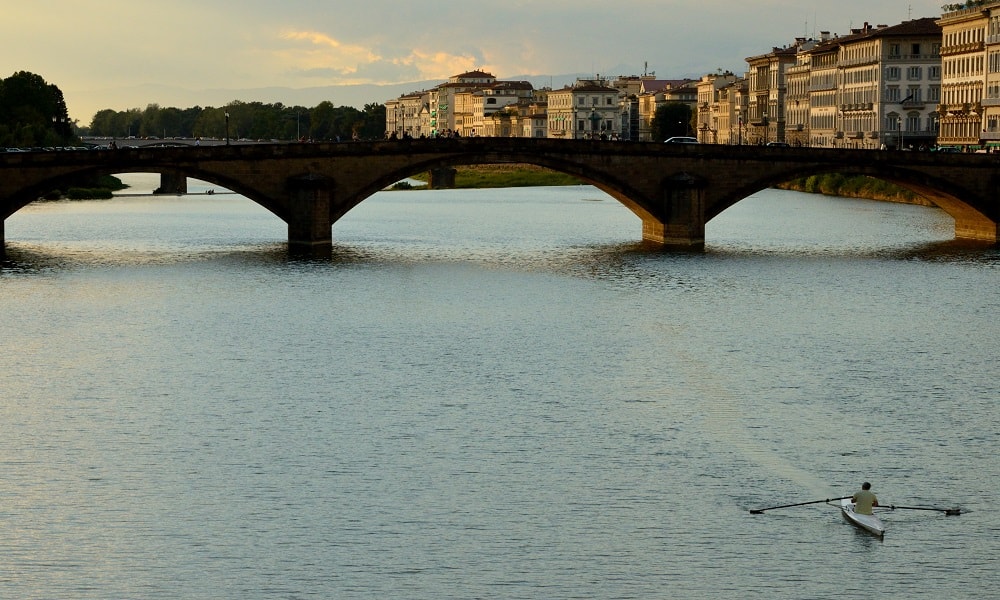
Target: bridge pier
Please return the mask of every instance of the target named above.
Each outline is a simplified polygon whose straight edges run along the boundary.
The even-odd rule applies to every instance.
[[[332,247],[332,226],[331,211],[333,191],[333,180],[315,174],[288,179],[289,205],[290,213],[286,220],[288,227],[288,241],[290,248],[311,250]]]
[[[451,189],[455,187],[455,181],[457,169],[449,167],[443,167],[429,170],[429,189]]]
[[[703,247],[705,242],[705,199],[706,189],[703,181],[686,173],[680,173],[665,180],[663,184],[662,206],[659,216],[643,220],[642,235],[644,239],[664,246],[688,249],[698,249]]]
[[[168,171],[161,172],[160,186],[156,193],[165,194],[187,194],[187,178],[184,173],[177,171],[168,172]]]

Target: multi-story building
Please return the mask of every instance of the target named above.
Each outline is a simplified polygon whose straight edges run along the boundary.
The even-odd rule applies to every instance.
[[[428,102],[431,119],[431,130],[430,135],[435,135],[456,130],[455,96],[460,93],[483,89],[496,83],[496,77],[489,73],[481,71],[472,71],[450,77],[448,81],[430,90],[428,96]],[[467,114],[462,114],[462,126]]]
[[[797,147],[808,146],[810,142],[810,81],[812,68],[811,63],[812,56],[808,51],[815,45],[815,41],[802,38],[796,40],[798,48],[795,64],[787,67],[785,73],[786,90],[785,103],[785,142]]]
[[[719,89],[718,94],[718,125],[715,135],[715,143],[723,144],[740,145],[745,144],[745,120],[747,100],[747,82],[745,78],[738,78],[732,83]]]
[[[1000,74],[1000,64],[995,72],[990,62],[1000,49],[996,47],[996,34],[992,32],[993,16],[1000,2],[993,1],[978,6],[945,12],[937,22],[942,31],[941,62],[942,78],[940,107],[940,131],[937,143],[945,145],[975,146],[994,137],[987,129],[990,118],[996,119],[996,113],[991,109],[989,118],[984,114],[989,104],[993,104],[994,100],[989,100],[989,90],[984,88]],[[990,37],[989,50],[995,54],[988,58],[986,39]],[[1000,100],[1000,93],[995,97]]]
[[[489,87],[470,93],[472,102],[471,129],[462,131],[462,135],[484,135],[496,137],[510,137],[512,133],[510,127],[485,127],[491,116],[509,106],[532,98],[533,88],[532,84],[526,81],[500,81]]]
[[[419,92],[414,92],[386,102],[386,135],[399,138],[410,137],[418,137],[422,134],[427,135],[428,119],[428,94]]]
[[[720,102],[720,98],[723,89],[726,89],[736,81],[736,77],[731,73],[719,73],[703,76],[697,85],[697,137],[701,143],[720,143],[720,131],[724,132],[728,131],[730,119],[728,114],[723,114]]]
[[[794,66],[788,69],[786,107],[786,142],[817,147],[865,148],[892,147],[928,147],[934,144],[938,126],[937,99],[940,95],[941,75],[939,52],[941,41],[940,29],[933,18],[921,18],[892,26],[867,24],[843,37],[823,33],[819,41],[802,45]]]
[[[785,71],[796,64],[797,44],[782,48],[775,48],[769,53],[747,58],[748,68],[746,76],[749,96],[747,110],[747,117],[750,124],[751,143],[765,144],[769,142],[785,141],[785,96],[786,92]]]
[[[618,138],[621,133],[621,121],[618,109],[619,103],[619,91],[602,80],[586,80],[580,79],[572,86],[568,86],[560,90],[552,90],[548,95],[548,137],[562,139],[597,139]]]

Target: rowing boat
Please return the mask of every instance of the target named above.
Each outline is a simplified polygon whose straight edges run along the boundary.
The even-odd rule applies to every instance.
[[[850,498],[841,499],[841,512],[844,519],[853,525],[881,538],[884,536],[885,529],[883,524],[877,516],[873,515],[866,515],[855,512],[853,503]]]

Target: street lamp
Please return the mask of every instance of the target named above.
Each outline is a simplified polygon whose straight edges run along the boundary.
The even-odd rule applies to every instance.
[[[229,123],[230,115],[227,110],[224,114],[225,118],[225,127],[226,141],[226,145],[230,145]]]
[[[904,124],[903,119],[901,114],[897,119],[899,131],[900,150],[905,150],[904,137]]]

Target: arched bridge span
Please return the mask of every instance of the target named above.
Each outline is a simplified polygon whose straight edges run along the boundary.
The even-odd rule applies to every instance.
[[[529,163],[573,175],[598,187],[624,204],[641,219],[643,239],[669,246],[698,247],[704,244],[705,224],[730,206],[760,190],[797,177],[830,172],[869,175],[896,183],[921,195],[956,218],[956,237],[997,243],[1000,217],[1000,161],[993,156],[928,153],[670,144],[506,138],[469,138],[428,140],[302,144],[267,144],[185,148],[152,148],[50,153],[0,154],[0,215],[4,219],[52,188],[87,175],[132,172],[157,172],[197,178],[231,189],[261,204],[287,223],[290,244],[321,245],[332,242],[332,224],[372,194],[401,179],[419,172],[466,164]]]

